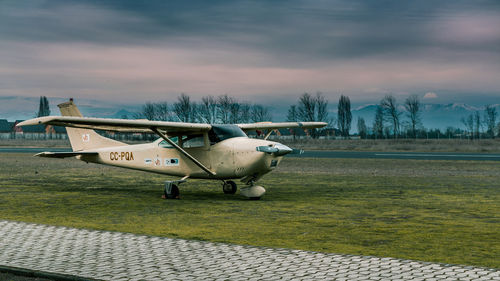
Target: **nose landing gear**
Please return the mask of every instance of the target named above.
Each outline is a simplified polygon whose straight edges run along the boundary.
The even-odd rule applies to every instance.
[[[264,195],[266,191],[262,186],[254,185],[254,183],[252,182],[250,182],[248,187],[242,188],[241,187],[240,194],[242,195],[249,198],[251,200],[258,200]]]
[[[254,185],[254,181],[251,181],[247,183],[247,187],[241,188],[240,190],[240,194],[250,199],[251,200],[258,200],[264,195],[266,191],[262,186]],[[235,182],[231,181],[223,181],[223,192],[226,194],[235,194],[237,190],[237,186]]]

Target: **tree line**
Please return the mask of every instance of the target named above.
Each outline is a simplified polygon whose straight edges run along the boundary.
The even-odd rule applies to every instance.
[[[405,99],[402,112],[399,108],[396,99],[393,95],[386,95],[379,103],[376,108],[373,124],[371,128],[367,127],[365,120],[362,118],[358,118],[357,123],[358,133],[361,138],[425,138],[455,137],[457,135],[472,139],[487,138],[495,138],[495,136],[500,136],[500,123],[496,123],[498,115],[496,108],[491,105],[486,106],[482,115],[480,111],[473,112],[466,118],[462,118],[461,121],[464,125],[465,129],[448,127],[444,133],[437,129],[427,130],[423,125],[421,121],[422,109],[422,103],[417,95],[411,95]]]
[[[423,108],[419,95],[411,95],[407,97],[402,105],[403,111],[393,95],[386,95],[378,104],[375,111],[372,126],[368,126],[363,118],[359,117],[356,122],[359,138],[428,138],[451,137],[457,135],[463,136],[473,139],[500,136],[500,123],[497,124],[498,114],[495,107],[487,105],[483,114],[478,111],[461,120],[464,125],[464,129],[448,127],[444,133],[437,129],[426,130],[423,125],[421,120]],[[187,94],[181,94],[174,103],[170,104],[166,102],[153,103],[147,102],[134,118],[145,118],[151,120],[157,120],[206,123],[217,124],[243,123],[272,121],[272,114],[270,108],[264,105],[241,102],[235,98],[227,95],[203,97],[200,102],[193,102]],[[300,96],[296,103],[289,106],[286,121],[292,122],[299,121],[327,122],[329,128],[335,130],[337,134],[345,138],[349,138],[353,120],[351,109],[351,102],[349,96],[341,95],[337,103],[337,116],[329,116],[328,106],[329,102],[320,91],[315,94],[305,93]],[[319,130],[313,130],[309,133],[314,137],[319,137]],[[294,129],[290,132],[295,136],[298,130]]]
[[[493,138],[500,135],[500,123],[497,123],[498,115],[496,108],[491,105],[486,106],[484,112],[477,111],[460,120],[465,129],[449,127],[443,133],[439,129],[427,130],[423,125],[421,119],[423,107],[418,95],[411,95],[407,97],[402,105],[403,111],[393,95],[385,95],[376,107],[373,124],[370,128],[362,117],[357,118],[357,130],[360,138],[429,138],[450,137],[458,135],[473,139],[484,138]],[[228,124],[258,122],[270,122],[273,118],[271,109],[267,106],[254,103],[243,102],[226,94],[218,96],[205,96],[198,102],[194,101],[187,95],[182,93],[174,103],[162,102],[147,102],[142,106],[140,111],[134,114],[133,118],[163,121],[221,124]],[[289,106],[286,121],[293,122],[299,121],[326,122],[329,126],[322,130],[335,130],[336,134],[349,139],[352,122],[351,102],[348,96],[341,95],[338,102],[336,117],[329,115],[328,106],[329,102],[320,91],[315,94],[305,93],[300,96],[296,103]],[[37,117],[50,115],[49,103],[45,96],[41,96]],[[313,138],[319,137],[319,130],[313,130],[309,132]],[[298,131],[294,128],[291,132],[295,138]]]
[[[136,119],[140,119],[144,118],[150,120],[200,123],[219,124],[246,123],[272,121],[272,115],[268,107],[258,104],[252,104],[245,102],[239,102],[236,98],[226,95],[216,96],[206,96],[202,98],[200,102],[194,102],[187,94],[181,94],[176,101],[171,104],[167,102],[155,102],[157,103],[148,102],[142,106],[141,111],[132,116]]]

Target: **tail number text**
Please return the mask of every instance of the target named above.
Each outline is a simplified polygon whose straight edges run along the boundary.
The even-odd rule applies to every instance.
[[[110,152],[110,160],[114,161],[123,160],[130,161],[134,160],[134,157],[132,152]]]

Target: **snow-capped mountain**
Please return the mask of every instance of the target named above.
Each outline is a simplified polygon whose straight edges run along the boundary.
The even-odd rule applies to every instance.
[[[466,117],[478,110],[483,118],[485,107],[477,107],[462,103],[451,103],[449,104],[423,104],[420,116],[423,126],[429,129],[436,128],[444,130],[448,127],[453,127],[464,128],[461,119]],[[356,131],[357,118],[360,117],[364,118],[367,126],[372,126],[376,110],[377,104],[360,105],[353,110],[352,111],[353,119],[352,128]],[[408,120],[404,106],[400,105],[399,104],[398,109],[401,113],[401,121]],[[500,114],[500,104],[493,105]]]

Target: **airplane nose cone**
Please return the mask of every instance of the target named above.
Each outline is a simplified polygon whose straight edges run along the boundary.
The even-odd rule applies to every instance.
[[[281,156],[294,152],[294,149],[291,148],[285,145],[278,143],[273,144],[275,145],[269,146],[260,146],[256,147],[257,152],[258,151],[267,153],[272,154],[275,156]]]
[[[294,150],[289,147],[285,145],[278,143],[273,147],[278,149],[278,151],[274,153],[277,156],[282,156],[292,152]]]

